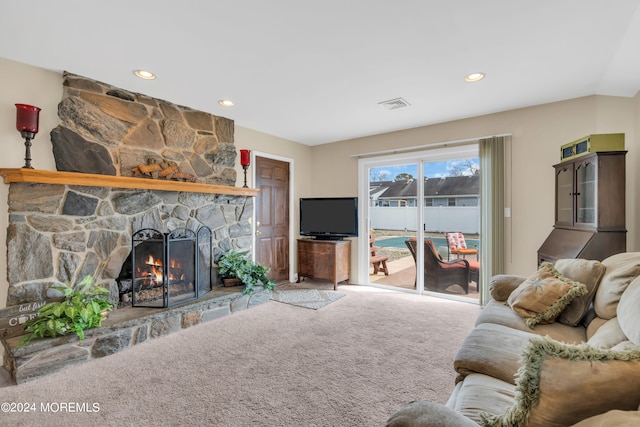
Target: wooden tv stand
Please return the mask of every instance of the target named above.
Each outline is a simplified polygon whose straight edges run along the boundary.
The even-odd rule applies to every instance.
[[[302,238],[298,240],[298,283],[304,277],[329,280],[333,282],[335,291],[339,282],[345,281],[349,284],[351,240],[326,240],[306,239]]]

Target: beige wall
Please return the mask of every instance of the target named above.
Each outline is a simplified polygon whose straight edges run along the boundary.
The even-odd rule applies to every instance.
[[[593,133],[613,133],[622,132],[626,133],[627,163],[627,208],[628,250],[640,251],[640,202],[637,195],[638,170],[640,166],[640,136],[638,131],[640,102],[640,95],[629,98],[593,96],[418,128],[317,146],[312,148],[313,164],[311,190],[316,195],[358,195],[357,172],[358,161],[354,154],[466,139],[499,134],[512,134],[511,176],[507,177],[511,190],[507,197],[511,202],[511,218],[507,222],[506,247],[511,248],[505,261],[507,273],[529,275],[536,267],[536,252],[552,228],[554,219],[554,176],[552,165],[559,162],[560,145]],[[357,278],[357,264],[352,260],[352,276]]]
[[[536,251],[553,226],[553,164],[558,162],[560,145],[591,133],[626,132],[627,162],[627,212],[628,250],[640,251],[640,201],[635,184],[640,177],[640,95],[630,98],[593,96],[391,133],[311,147],[241,127],[236,125],[235,146],[291,160],[294,172],[294,233],[297,237],[298,223],[297,201],[299,197],[358,195],[357,159],[353,154],[500,134],[513,134],[513,142],[511,154],[512,176],[508,177],[512,190],[510,196],[512,217],[507,223],[507,247],[512,248],[506,259],[506,273],[529,274],[535,267]],[[5,148],[0,159],[0,167],[21,167],[24,163],[24,146],[15,126],[15,103],[33,104],[42,108],[39,134],[35,138],[32,151],[33,165],[39,169],[55,170],[49,135],[57,123],[57,105],[62,95],[62,74],[40,69],[0,58],[0,136]],[[0,186],[0,240],[0,253],[6,253],[7,201],[8,185]],[[0,296],[7,293],[5,256],[0,256]],[[357,276],[355,244],[352,259],[352,278]],[[238,166],[238,185],[242,185],[242,169]],[[6,298],[0,297],[0,308],[4,306]]]
[[[297,272],[297,261],[296,240],[299,236],[299,216],[298,201],[300,197],[308,197],[313,194],[310,187],[312,170],[311,153],[311,147],[235,125],[235,144],[238,149],[252,149],[256,155],[272,158],[289,162],[292,176],[292,193],[290,199],[292,208],[290,214],[292,219],[290,241],[290,255],[294,268],[290,271],[292,280]],[[238,161],[236,166],[237,174],[236,186],[244,185],[244,173]],[[246,181],[252,186],[254,169],[249,167]]]
[[[28,66],[0,58],[0,139],[2,146],[0,158],[0,168],[18,168],[24,165],[25,148],[24,141],[15,126],[16,108],[14,104],[21,103],[37,106],[41,108],[38,134],[34,138],[31,151],[32,155],[32,166],[38,169],[55,170],[55,163],[53,157],[49,133],[58,124],[57,105],[62,96],[62,74]],[[8,290],[8,283],[6,277],[6,232],[8,224],[7,202],[8,192],[8,185],[0,184],[0,308],[5,307]]]

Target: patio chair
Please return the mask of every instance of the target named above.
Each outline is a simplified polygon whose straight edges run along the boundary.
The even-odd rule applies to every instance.
[[[450,285],[457,284],[462,288],[466,295],[469,290],[469,284],[471,272],[470,262],[465,259],[457,259],[450,261],[444,261],[438,253],[432,241],[425,239],[424,244],[424,268],[425,288],[432,291],[445,291]],[[416,239],[410,239],[405,241],[406,245],[416,261]],[[477,262],[475,262],[476,266],[475,272],[477,272]]]
[[[476,255],[476,260],[478,260],[478,251],[477,247],[473,249],[468,247],[465,240],[464,234],[460,232],[449,232],[444,234],[448,243],[448,259],[450,259],[451,255],[456,255],[459,257],[466,258],[466,255]]]

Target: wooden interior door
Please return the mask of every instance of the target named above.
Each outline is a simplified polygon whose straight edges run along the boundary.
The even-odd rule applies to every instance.
[[[255,161],[256,186],[260,191],[256,199],[256,261],[270,269],[269,278],[277,282],[289,279],[289,179],[289,163],[277,160],[256,156]]]

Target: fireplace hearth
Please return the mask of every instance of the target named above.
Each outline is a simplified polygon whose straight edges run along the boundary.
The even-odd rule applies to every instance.
[[[180,228],[164,234],[156,229],[146,228],[135,232],[132,237],[131,253],[125,262],[117,280],[121,304],[136,307],[147,307],[164,308],[197,299],[210,291],[214,285],[212,271],[212,232],[208,227],[202,226],[196,232],[186,228]]]

